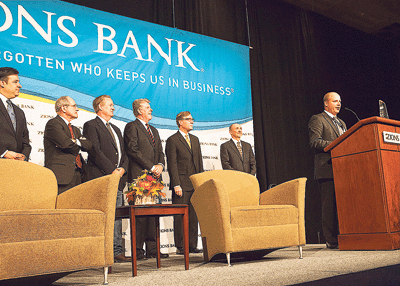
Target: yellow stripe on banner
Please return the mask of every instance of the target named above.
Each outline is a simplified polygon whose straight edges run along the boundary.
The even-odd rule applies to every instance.
[[[23,93],[19,93],[19,97],[26,99],[42,102],[50,104],[55,104],[55,101],[53,100],[48,99],[32,95]],[[80,108],[78,109],[89,113],[95,113],[91,111],[90,111]]]

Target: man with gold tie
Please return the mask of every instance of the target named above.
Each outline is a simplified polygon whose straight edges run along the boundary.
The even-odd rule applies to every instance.
[[[189,178],[193,174],[204,172],[203,167],[202,156],[199,139],[195,136],[189,133],[193,129],[194,119],[189,111],[183,111],[176,116],[176,120],[179,130],[167,139],[166,146],[167,166],[170,179],[170,188],[172,191],[172,203],[177,204],[185,204],[189,205],[189,252],[194,253],[202,252],[197,248],[198,234],[198,223],[197,216],[190,200],[194,192],[194,188]],[[174,236],[176,251],[177,254],[184,254],[183,247],[182,224],[182,216],[174,216]]]

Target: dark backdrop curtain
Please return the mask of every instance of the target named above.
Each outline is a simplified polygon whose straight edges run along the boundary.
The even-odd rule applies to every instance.
[[[387,102],[390,118],[400,119],[400,102],[398,98],[400,87],[400,55],[399,43],[383,40],[356,30],[311,12],[303,10],[278,0],[247,0],[250,26],[250,49],[255,147],[258,170],[257,174],[262,192],[266,190],[269,184],[277,184],[299,177],[307,177],[306,208],[306,230],[308,242],[317,242],[320,229],[320,196],[313,175],[313,154],[309,147],[307,126],[310,116],[323,111],[322,98],[326,92],[335,91],[341,95],[343,105],[352,109],[362,118],[378,115],[378,98]],[[248,45],[248,40],[245,0],[127,0],[123,1],[95,0],[69,0],[69,2],[133,18],[193,32],[241,44]],[[354,115],[343,109],[339,115],[350,128],[356,121]],[[172,12],[175,6],[175,18]]]

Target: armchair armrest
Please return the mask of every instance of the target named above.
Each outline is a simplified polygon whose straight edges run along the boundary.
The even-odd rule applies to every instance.
[[[89,209],[102,211],[106,214],[105,231],[105,265],[110,266],[114,263],[113,245],[114,227],[116,203],[116,199],[120,177],[116,174],[101,177],[79,185],[59,195],[56,202],[56,209]]]
[[[270,189],[260,194],[260,205],[293,205],[297,207],[304,207],[305,190],[305,186],[307,178],[299,178],[281,184]]]
[[[208,253],[210,254],[210,258],[215,254],[220,252],[225,253],[233,251],[233,243],[230,219],[230,205],[228,195],[227,195],[223,181],[216,179],[211,179],[196,188],[191,200],[197,214],[200,225],[202,236],[207,238],[207,242]]]
[[[86,182],[68,190],[65,192],[57,196],[56,209],[88,209],[99,210],[107,213],[111,210],[115,211],[116,203],[116,196],[118,188],[119,178],[117,174],[105,176]]]
[[[297,207],[299,212],[298,217],[299,239],[299,244],[302,245],[306,244],[305,235],[305,189],[307,178],[299,178],[281,184],[266,191],[260,195],[260,205],[293,205]]]

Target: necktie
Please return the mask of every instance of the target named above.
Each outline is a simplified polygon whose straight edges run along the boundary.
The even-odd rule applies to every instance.
[[[191,149],[191,143],[189,137],[189,136],[187,133],[185,136],[185,139]]]
[[[239,151],[241,157],[243,158],[243,153],[240,142],[238,141],[237,143],[237,147]]]
[[[113,132],[111,128],[111,124],[110,126],[109,122],[106,122],[106,126],[112,137],[115,144],[116,146],[116,140]]]
[[[76,157],[76,166],[80,169],[82,169],[82,164],[81,159],[79,153]],[[76,139],[75,138],[72,128],[72,126],[69,122],[68,126],[71,134],[72,139]]]
[[[343,124],[339,121],[337,117],[333,117],[333,121],[337,127],[339,132],[339,135],[342,135],[344,132],[345,131],[344,128]]]
[[[152,142],[152,143],[155,148],[155,141],[152,133],[148,124],[146,124],[146,127]]]
[[[7,101],[6,99],[7,105],[7,112],[8,112],[13,125],[14,130],[16,130],[16,120],[14,111],[11,100],[9,98]]]

